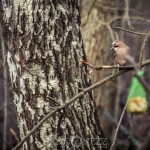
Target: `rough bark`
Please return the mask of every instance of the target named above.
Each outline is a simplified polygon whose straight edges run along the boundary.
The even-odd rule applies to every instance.
[[[8,41],[6,45],[8,49],[7,57],[12,85],[13,85],[14,102],[16,107],[18,118],[18,124],[20,131],[20,137],[23,138],[45,115],[56,107],[62,105],[78,93],[84,88],[90,85],[90,80],[87,73],[87,68],[80,63],[80,59],[86,59],[81,35],[79,26],[80,24],[80,20],[78,0],[70,1],[72,0],[33,0],[29,1],[24,1],[18,5],[14,5],[15,9],[9,14],[8,13],[6,21],[12,25],[8,27],[5,25],[5,40]],[[79,100],[47,120],[23,145],[23,149],[72,149],[76,148],[87,149],[102,149],[101,142],[96,143],[89,143],[94,139],[98,139],[104,137],[98,121],[92,92],[90,92],[79,99]]]

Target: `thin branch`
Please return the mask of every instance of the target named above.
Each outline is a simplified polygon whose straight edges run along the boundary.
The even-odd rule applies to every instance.
[[[120,76],[117,78],[117,92],[116,92],[115,102],[114,102],[114,116],[118,122],[118,115],[119,115],[119,102],[120,102],[120,96],[121,96],[121,86],[123,85],[121,84],[122,83],[122,80]],[[113,130],[114,131],[114,130]],[[113,133],[114,133],[114,132]]]
[[[135,75],[144,87],[148,92],[150,95],[150,89],[145,82],[142,77],[141,77],[137,75],[138,69],[135,63],[133,58],[132,57],[128,57],[126,58],[134,67],[134,68],[136,75]],[[112,145],[111,146],[110,150],[113,150],[114,148],[115,143],[117,138],[117,136],[121,122],[125,113],[125,111],[127,107],[128,101],[127,101],[122,113],[117,127],[113,141]]]
[[[150,30],[146,35],[143,42],[140,52],[139,62],[139,66],[141,66],[142,61],[144,53],[144,49],[146,45],[146,41],[147,43],[149,36],[150,38]]]
[[[9,106],[14,104],[14,102],[11,103],[7,105],[2,106],[4,107],[0,107],[0,111],[1,110],[8,107]]]
[[[143,62],[140,67],[141,67],[141,68],[150,64],[150,59],[144,61]]]
[[[123,66],[111,65],[113,66],[108,66],[104,65],[106,66],[102,65],[99,65],[95,66],[86,61],[82,60],[81,61],[80,59],[81,63],[86,64],[86,65],[94,70],[108,69],[123,69],[130,70],[134,69],[134,65]],[[136,65],[139,66],[138,62]]]
[[[130,64],[132,64],[134,67],[134,71],[135,71],[134,75],[136,76],[139,81],[143,86],[145,89],[146,91],[147,89],[147,91],[150,95],[150,89],[148,85],[147,85],[145,81],[142,77],[137,75],[137,74],[139,70],[133,58],[131,57],[128,57],[126,58],[128,62],[129,60]],[[139,65],[140,67],[142,66],[140,65]]]
[[[47,120],[48,120],[48,118],[56,113],[60,110],[64,109],[65,108],[69,105],[77,100],[79,100],[77,99],[93,89],[109,81],[110,80],[111,80],[124,73],[128,71],[121,71],[115,74],[113,74],[108,77],[107,77],[104,79],[94,84],[87,88],[86,88],[81,92],[71,99],[65,104],[62,106],[57,107],[56,109],[49,113],[34,127],[33,128],[15,147],[11,150],[16,150],[20,148],[23,144],[37,129]]]
[[[115,27],[118,29],[131,33],[139,35],[147,35],[147,33],[145,33],[137,32],[125,29],[120,27]]]
[[[117,137],[119,129],[120,126],[125,113],[127,106],[128,101],[127,103],[126,101],[126,104],[123,110],[119,121],[116,129],[115,134],[112,145],[111,146],[110,150],[113,150],[114,148],[114,147]]]
[[[144,52],[144,49],[147,41],[150,36],[150,31],[147,33],[142,33],[128,30],[120,27],[115,27],[118,29],[128,32],[139,35],[145,35],[145,37],[140,51],[139,64],[139,66],[141,66]]]
[[[135,75],[139,81],[143,86],[148,93],[150,94],[150,88],[149,87],[144,80],[144,79],[137,75]]]
[[[135,64],[135,65],[134,67],[134,65],[122,66],[115,66],[117,65],[109,66],[105,66],[101,65],[95,66],[91,64],[90,63],[83,60],[79,60],[84,64],[85,64],[89,67],[95,70],[108,69],[124,69],[128,70],[135,69],[135,67],[136,66],[136,67],[140,67],[141,68],[145,66],[149,65],[150,61],[150,59],[143,61],[141,65],[138,64],[140,63]]]
[[[122,125],[120,125],[120,129],[126,136],[130,136],[130,140],[132,141],[135,146],[139,147],[140,145],[139,141],[138,141],[133,137],[135,136],[132,136],[128,129],[124,126]],[[109,122],[115,126],[116,128],[118,124],[118,123],[116,119],[108,112],[104,111],[103,114]]]
[[[125,58],[131,63],[129,64],[133,64],[129,66],[95,66],[83,60],[80,60],[82,63],[87,65],[94,70],[107,69],[119,69],[117,68],[125,69],[129,70],[134,69],[136,73],[135,74],[135,75],[139,81],[143,86],[148,93],[150,93],[150,88],[149,87],[143,79],[143,78],[140,77],[136,75],[137,71],[138,71],[138,67],[141,67],[139,68],[143,67],[143,64],[142,64],[137,63],[136,65],[133,59],[134,58]],[[150,61],[148,60],[144,62],[146,63],[144,64],[146,64]]]
[[[11,128],[9,129],[14,138],[18,143],[19,141],[19,137],[18,137],[16,132],[15,132],[13,128]]]
[[[118,72],[109,76],[98,82],[94,84],[87,88],[83,89],[83,91],[82,91],[72,98],[65,104],[62,106],[57,107],[56,109],[51,112],[48,113],[34,128],[33,126],[33,129],[23,138],[22,139],[12,150],[16,150],[20,148],[23,144],[37,129],[47,120],[53,115],[59,111],[65,108],[77,100],[79,99],[77,98],[79,98],[88,92],[99,86],[100,86],[109,81],[129,71],[130,70],[122,70]],[[141,66],[143,67],[150,64],[150,59],[148,60],[144,62],[143,62]]]

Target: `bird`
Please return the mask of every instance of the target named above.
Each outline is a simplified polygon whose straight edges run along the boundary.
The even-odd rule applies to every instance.
[[[124,42],[120,40],[117,40],[113,42],[112,43],[111,51],[112,50],[114,54],[114,61],[115,63],[118,67],[119,68],[119,66],[126,66],[128,63],[129,65],[129,63],[128,59],[131,58],[131,52],[130,47],[127,46]],[[121,70],[122,70],[122,69],[118,69]]]

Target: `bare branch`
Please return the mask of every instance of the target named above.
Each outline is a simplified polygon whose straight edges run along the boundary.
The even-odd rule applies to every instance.
[[[148,92],[150,95],[150,89],[145,82],[142,77],[141,77],[137,75],[138,69],[135,63],[133,58],[131,57],[129,58],[125,58],[132,64],[133,64],[136,75],[135,75],[144,87]],[[117,128],[115,132],[115,134],[112,145],[111,146],[110,150],[113,150],[114,148],[115,143],[117,138],[117,136],[121,122],[125,113],[127,107],[128,101],[127,101],[122,113],[118,124]]]
[[[124,70],[120,71],[107,77],[100,81],[94,84],[87,88],[83,89],[83,91],[82,91],[78,94],[72,98],[65,104],[56,108],[56,109],[48,113],[34,128],[33,126],[33,128],[20,142],[11,150],[16,150],[20,148],[23,144],[37,129],[47,120],[53,115],[59,111],[65,108],[77,100],[79,99],[77,98],[79,98],[88,92],[99,86],[100,86],[109,81],[129,71],[130,70]],[[143,62],[141,66],[143,67],[150,64],[150,59],[148,60],[144,62]]]
[[[7,105],[2,106],[4,107],[0,107],[0,111],[1,110],[8,107],[8,106],[13,105],[14,105],[14,102],[11,103]]]
[[[147,41],[150,36],[150,30],[146,35],[143,42],[140,52],[139,65],[140,67],[142,62],[144,51],[144,47],[145,49],[146,43]]]
[[[133,64],[129,66],[95,66],[83,60],[80,60],[82,63],[87,65],[94,70],[107,69],[119,69],[117,68],[129,70],[134,69],[136,73],[135,74],[135,75],[144,87],[147,92],[150,93],[150,89],[144,80],[140,77],[136,75],[137,71],[138,71],[138,67],[141,67],[139,68],[143,67],[143,64],[140,65],[139,63],[135,64],[135,63],[132,57],[130,58],[125,58],[131,63],[129,64]],[[145,66],[149,61],[148,59],[146,62],[145,60]]]
[[[131,136],[132,132],[131,134],[130,132],[125,126],[121,125],[120,124],[120,129],[126,136],[130,136],[130,140],[132,141],[135,146],[139,147],[140,145],[139,141],[136,140],[132,134]],[[114,125],[113,126],[117,127],[118,123],[116,119],[108,112],[104,111],[103,114],[110,123]]]
[[[130,63],[131,64],[135,67],[134,68],[135,73],[134,73],[137,78],[141,84],[142,84],[145,89],[146,91],[147,89],[147,91],[150,95],[150,89],[142,77],[137,75],[137,74],[139,70],[133,58],[131,57],[127,57],[129,58],[126,58]],[[140,64],[140,66],[141,66],[141,65]]]
[[[19,141],[19,137],[18,137],[16,132],[15,132],[13,128],[11,128],[9,129],[14,138],[18,143]]]
[[[110,150],[113,150],[114,148],[114,147],[117,137],[119,129],[120,126],[124,115],[127,107],[127,103],[129,102],[126,102],[126,105],[125,105],[121,115],[120,119],[118,123],[117,128],[115,132],[115,134],[112,145],[111,146]]]
[[[115,27],[118,29],[131,33],[139,35],[147,35],[147,33],[145,33],[137,32],[125,29],[120,27]]]
[[[143,78],[142,78],[137,75],[135,75],[139,81],[143,86],[148,93],[150,94],[150,89],[148,85],[146,83]]]
[[[82,60],[80,60],[83,64],[87,64],[86,65],[94,70],[108,69],[125,69],[130,70],[134,69],[134,65],[123,66],[111,65],[113,66],[108,66],[104,65],[106,66],[100,65],[95,66],[86,61]],[[136,65],[137,66],[139,66],[138,62]]]

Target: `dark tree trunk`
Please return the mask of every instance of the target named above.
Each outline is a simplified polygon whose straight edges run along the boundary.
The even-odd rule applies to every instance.
[[[70,1],[72,0],[62,0],[58,1],[54,0],[40,0],[42,1],[33,0],[31,1],[24,1],[24,3],[20,3],[10,15],[7,15],[7,21],[11,19],[11,25],[8,29],[7,26],[4,34],[7,41],[7,48],[9,49],[7,56],[11,80],[14,90],[14,101],[18,116],[18,124],[20,131],[20,135],[21,139],[48,113],[57,107],[63,105],[82,90],[90,85],[90,80],[87,73],[87,68],[80,63],[80,59],[86,59],[82,39],[80,32],[80,18],[78,0]],[[89,92],[68,107],[60,111],[52,117],[47,120],[23,145],[23,149],[69,149],[79,148],[82,149],[102,149],[102,145],[101,140],[97,141],[99,139],[104,137],[96,114],[94,101],[92,92]],[[63,142],[69,142],[66,144]]]

